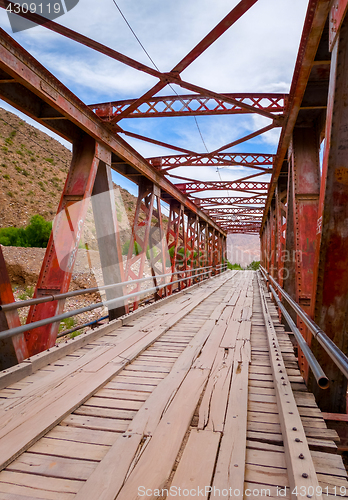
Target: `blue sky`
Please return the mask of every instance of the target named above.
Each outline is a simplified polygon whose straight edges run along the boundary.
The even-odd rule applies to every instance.
[[[238,22],[188,68],[181,74],[185,80],[218,92],[288,92],[289,90],[308,2],[304,0],[259,0]],[[153,86],[157,80],[148,75],[139,72],[39,26],[13,35],[5,12],[0,9],[0,25],[83,101],[88,104],[137,97]],[[118,0],[118,4],[137,35],[161,71],[169,71],[180,60],[237,4],[237,0]],[[112,0],[80,0],[78,6],[58,19],[59,23],[94,39],[148,65],[152,65],[117,10]],[[125,119],[119,124],[125,129],[199,152],[205,151],[193,117],[149,119]],[[198,117],[198,122],[209,152],[217,148],[269,124],[269,120],[257,115]],[[276,129],[232,149],[239,152],[275,153],[280,132]],[[176,152],[122,136],[145,157],[173,154]],[[197,172],[196,168],[176,169],[177,174],[209,180],[220,180],[216,168],[205,167]],[[250,174],[251,170],[235,169],[220,169],[222,180],[231,180]],[[168,87],[160,93],[171,96],[172,90]],[[176,87],[177,93],[184,94],[188,92]],[[11,109],[0,101],[0,106]]]

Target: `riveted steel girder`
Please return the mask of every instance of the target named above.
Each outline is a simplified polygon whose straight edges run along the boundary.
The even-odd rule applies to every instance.
[[[236,114],[250,113],[251,109],[246,109],[236,103],[225,102],[224,96],[231,98],[238,102],[247,104],[257,109],[262,109],[273,113],[283,113],[286,106],[287,94],[263,93],[265,94],[248,93],[240,94],[223,93],[220,98],[213,98],[204,94],[192,95],[178,95],[153,97],[144,102],[128,114],[127,118],[165,117],[170,116]],[[90,105],[89,107],[103,120],[110,120],[114,117],[121,114],[131,105],[135,103],[138,99],[130,99]]]

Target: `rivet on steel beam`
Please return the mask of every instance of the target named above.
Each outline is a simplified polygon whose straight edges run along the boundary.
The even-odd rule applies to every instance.
[[[301,442],[300,438],[295,438],[295,442]]]
[[[300,459],[304,459],[304,457],[303,453],[300,453],[299,457]]]
[[[304,478],[308,478],[308,474],[307,473],[303,473],[302,476]]]
[[[292,428],[293,431],[297,431],[297,428],[295,427]]]

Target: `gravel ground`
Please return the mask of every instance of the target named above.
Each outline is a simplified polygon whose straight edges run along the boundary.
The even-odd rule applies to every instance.
[[[22,300],[31,298],[40,272],[41,266],[45,253],[45,249],[38,248],[1,247],[3,252],[12,285],[15,300]],[[84,289],[103,285],[102,271],[98,251],[89,251],[87,256],[87,250],[81,249],[78,252],[77,258],[69,290],[73,290]],[[74,322],[67,320],[65,324],[61,323],[61,330],[65,330],[97,319],[107,315],[107,308],[105,307],[99,309],[83,313],[74,318]],[[64,312],[82,308],[101,300],[101,294],[99,292],[91,294],[68,298],[65,303]],[[23,325],[26,320],[29,308],[24,308],[19,310],[19,315]],[[153,286],[153,280],[141,284],[141,290],[145,290]],[[144,271],[145,276],[151,276],[151,271],[147,262]],[[133,266],[133,272],[138,272],[139,268],[139,262]],[[130,293],[133,287],[127,286],[127,292]],[[105,299],[105,293],[102,291],[102,298]]]

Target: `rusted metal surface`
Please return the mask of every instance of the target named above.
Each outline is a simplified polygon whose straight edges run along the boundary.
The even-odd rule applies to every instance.
[[[164,156],[158,157],[148,158],[148,161],[152,164],[157,166],[160,161],[161,169],[166,170],[173,168],[185,166],[227,166],[231,165],[242,166],[253,168],[263,167],[262,170],[269,172],[271,167],[273,166],[274,155],[261,153],[221,153],[217,154],[208,154],[202,155],[196,154]]]
[[[308,8],[294,73],[288,101],[288,107],[285,116],[279,144],[274,164],[274,169],[267,198],[264,216],[261,231],[263,230],[274,193],[283,163],[286,157],[292,134],[300,109],[317,51],[320,40],[326,21],[329,12],[331,0],[309,0]]]
[[[234,208],[230,207],[232,208],[207,208],[206,211],[210,216],[211,217],[225,216],[236,215],[245,215],[262,216],[263,212],[262,208],[247,207],[239,208]]]
[[[348,117],[347,106],[343,105],[347,98],[346,92],[348,81],[348,20],[347,15],[343,22],[332,53],[330,82],[326,128],[325,135],[326,139],[323,162],[318,215],[316,249],[314,291],[316,298],[314,314],[314,319],[318,324],[344,353],[348,353],[347,311],[348,307],[348,268],[347,264],[348,244],[347,222],[348,218],[348,158],[347,139]],[[313,344],[313,351],[323,365],[328,376],[334,383],[330,385],[330,393],[324,397],[320,393],[316,394],[321,408],[326,411],[339,413],[346,411],[347,379],[340,374],[335,366],[319,346]]]
[[[348,8],[348,0],[334,0],[331,9],[329,16],[329,48],[331,52],[334,47],[335,43]]]
[[[294,221],[293,231],[296,236],[294,240],[295,246],[295,256],[294,260],[296,281],[296,294],[295,299],[308,314],[311,310],[315,249],[320,181],[319,156],[319,142],[318,131],[314,128],[294,128],[290,160],[290,167],[292,171],[292,184],[289,188],[293,190],[292,197]],[[309,346],[311,345],[311,334],[302,322],[298,320],[298,327]],[[308,375],[308,365],[301,351],[299,357],[300,370],[307,381]]]
[[[205,191],[210,190],[232,190],[242,192],[251,193],[257,191],[262,191],[266,192],[270,184],[266,182],[245,182],[223,181],[210,181],[212,182],[204,181],[196,181],[194,182],[179,183],[175,185],[178,189],[184,193],[193,193]]]
[[[100,161],[98,167],[91,198],[96,235],[97,240],[104,285],[109,285],[125,281],[123,263],[122,250],[120,236],[119,223],[117,217],[115,199],[110,164],[111,166],[111,153],[97,145],[97,154],[105,161]],[[117,318],[129,312],[128,304],[112,306],[108,308],[109,321]],[[110,300],[118,298],[125,294],[126,290],[122,287],[118,287],[112,289],[106,288],[106,299]]]
[[[190,199],[194,200],[197,205],[204,207],[218,205],[216,206],[225,205],[264,205],[266,199],[259,195],[252,197],[237,197],[239,196],[233,197],[215,197],[203,198],[193,197]]]
[[[126,117],[131,118],[159,117],[174,116],[201,115],[240,114],[251,112],[238,105],[225,102],[223,96],[219,99],[210,97],[205,95],[189,95],[181,95],[153,97],[129,113]],[[270,93],[258,94],[254,93],[238,94],[224,93],[223,95],[254,107],[260,109],[276,113],[283,113],[286,105],[287,94],[280,94]],[[137,100],[135,99],[129,99],[106,103],[94,104],[89,106],[101,119],[109,121],[115,116],[119,115]]]
[[[11,338],[0,340],[0,371],[21,362],[28,357],[28,351],[24,335],[23,333]],[[13,293],[1,246],[0,244],[0,305],[8,304],[14,301]],[[6,312],[0,311],[0,331],[7,330],[21,325],[17,309]]]
[[[39,277],[34,294],[34,298],[54,294],[64,293],[68,291],[88,206],[88,202],[92,192],[99,164],[95,142],[91,137],[84,135],[79,142],[74,143],[72,162],[58,208]],[[60,323],[54,323],[30,331],[25,334],[29,356],[35,354],[53,346],[55,343]],[[31,306],[27,320],[28,324],[63,313],[65,300],[60,300]]]

